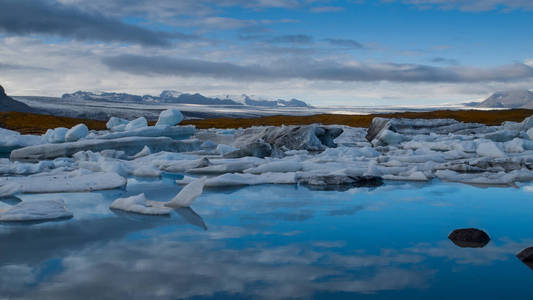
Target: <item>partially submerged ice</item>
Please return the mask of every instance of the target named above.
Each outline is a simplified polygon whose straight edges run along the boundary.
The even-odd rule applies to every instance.
[[[174,126],[180,123],[184,118],[183,114],[178,110],[176,109],[167,109],[169,110],[165,110],[160,113],[159,118],[156,124],[156,126]]]
[[[116,199],[110,206],[110,208],[129,212],[147,215],[166,215],[170,214],[172,210],[180,208],[188,207],[202,194],[206,180],[206,178],[201,178],[192,181],[184,187],[182,189],[174,198],[167,202],[152,201],[147,199],[144,193],[129,197]]]
[[[148,215],[169,215],[173,208],[165,207],[160,205],[154,204],[149,200],[146,197],[144,193],[140,194],[129,197],[116,199],[110,206],[111,209],[115,209],[124,211],[129,212]]]
[[[194,139],[182,140],[176,140],[166,137],[140,137],[135,136],[131,137],[125,137],[113,139],[87,139],[69,143],[53,144],[45,144],[26,147],[12,151],[10,157],[13,160],[26,161],[32,161],[48,159],[54,159],[60,157],[70,157],[80,151],[90,151],[97,152],[105,150],[112,150],[123,151],[129,155],[133,155],[139,152],[146,146],[155,151],[162,151],[185,152],[193,151],[199,149],[202,142]]]
[[[23,201],[9,208],[4,211],[0,211],[0,222],[30,222],[73,218],[73,214],[65,207],[64,201],[60,200],[40,200],[38,201]]]
[[[100,190],[107,190],[119,188],[125,186],[127,182],[125,178],[116,173],[110,172],[92,172],[79,170],[70,172],[56,172],[42,173],[30,176],[18,177],[0,177],[0,197],[9,196],[20,193],[50,193],[73,192],[88,192]]]
[[[259,127],[254,127],[247,129],[236,135],[236,140],[232,145],[240,150],[227,154],[231,157],[238,157],[249,156],[264,157],[272,155],[275,150],[295,150],[322,151],[329,147],[337,147],[333,140],[344,132],[340,127],[327,127],[316,124],[303,126]]]

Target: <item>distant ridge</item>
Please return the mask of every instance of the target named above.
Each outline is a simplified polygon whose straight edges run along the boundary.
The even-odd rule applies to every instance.
[[[5,92],[4,88],[0,85],[0,112],[35,112],[32,108],[25,104],[21,102],[15,100],[8,96]]]
[[[478,104],[477,107],[498,108],[514,108],[533,109],[533,92],[526,90],[513,90],[511,91],[503,91],[497,92],[493,94],[488,98],[484,101]]]
[[[243,105],[259,107],[312,107],[303,101],[295,99],[287,100],[282,99],[274,100],[253,99],[246,95],[241,95],[238,100],[232,99],[229,95],[223,98],[215,97],[207,97],[197,93],[194,94],[182,93],[170,90],[165,90],[158,96],[146,95],[142,96],[123,93],[113,93],[106,92],[100,93],[96,93],[85,91],[77,91],[73,93],[69,93],[63,94],[61,98],[65,100],[106,101],[107,102],[144,103],[166,103],[185,104],[208,105],[224,105],[243,106]]]

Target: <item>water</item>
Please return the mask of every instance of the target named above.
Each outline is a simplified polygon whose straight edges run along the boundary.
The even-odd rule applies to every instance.
[[[76,218],[70,220],[30,225],[0,225],[0,297],[36,299],[160,299],[193,298],[197,299],[300,298],[332,299],[373,298],[437,299],[530,298],[533,293],[533,271],[516,258],[515,254],[526,247],[533,246],[533,199],[530,187],[514,188],[480,188],[457,184],[435,182],[430,184],[390,183],[375,189],[354,189],[346,192],[314,191],[289,185],[270,185],[232,189],[209,190],[194,203],[193,210],[182,209],[165,218],[115,213],[107,208],[115,197],[145,192],[149,199],[168,201],[179,189],[169,177],[161,181],[130,180],[127,191],[119,190],[95,193],[24,195],[24,200],[29,201],[45,197],[64,199]],[[493,239],[486,247],[478,249],[458,248],[446,238],[454,228],[475,227],[485,230]]]

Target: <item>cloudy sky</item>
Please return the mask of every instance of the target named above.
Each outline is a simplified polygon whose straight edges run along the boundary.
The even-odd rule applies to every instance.
[[[382,105],[451,103],[482,99],[496,90],[533,88],[533,1],[527,0],[180,0],[143,1],[139,0],[0,0],[0,82],[9,94],[58,96],[75,90],[118,91],[140,94],[158,94],[165,89],[202,93],[206,95],[248,94],[271,98],[299,98],[315,105]]]

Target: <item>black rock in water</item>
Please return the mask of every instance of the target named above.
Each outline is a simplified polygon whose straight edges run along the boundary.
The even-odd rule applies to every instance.
[[[466,228],[464,229],[457,229],[452,232],[448,237],[454,244],[460,247],[465,248],[481,248],[488,244],[490,240],[488,234],[481,230],[473,228]]]
[[[526,265],[530,268],[533,269],[533,247],[529,247],[524,249],[515,256],[519,259]]]
[[[27,105],[21,102],[15,100],[8,96],[5,92],[4,88],[0,85],[0,112],[33,112],[33,109]]]

